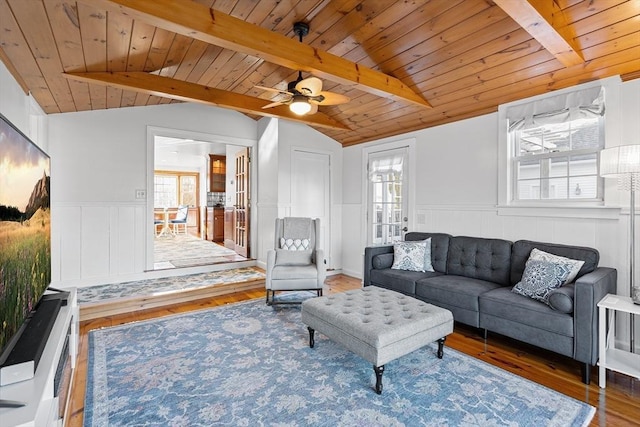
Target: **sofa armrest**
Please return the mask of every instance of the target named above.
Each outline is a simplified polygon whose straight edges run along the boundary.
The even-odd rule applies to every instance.
[[[574,306],[574,359],[592,365],[596,365],[598,358],[598,302],[608,293],[616,294],[617,280],[617,270],[606,267],[599,267],[593,271],[578,278],[575,283]]]
[[[373,259],[376,255],[380,254],[389,253],[393,253],[393,245],[386,245],[382,246],[373,246],[365,247],[364,260],[363,286],[367,286],[371,285],[370,278],[370,272],[373,268]]]

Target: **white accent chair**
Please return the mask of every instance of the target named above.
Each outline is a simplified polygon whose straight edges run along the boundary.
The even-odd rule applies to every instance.
[[[266,280],[266,305],[279,304],[301,303],[301,301],[275,300],[276,292],[285,291],[300,291],[305,290],[316,291],[317,295],[322,296],[324,282],[326,278],[326,269],[323,250],[319,248],[320,220],[308,218],[288,217],[284,218],[276,218],[275,227],[274,249],[268,250],[267,257]]]

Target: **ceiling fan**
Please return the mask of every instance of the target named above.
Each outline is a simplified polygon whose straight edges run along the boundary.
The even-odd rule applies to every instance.
[[[256,85],[255,87],[263,90],[277,93],[283,96],[281,100],[273,102],[262,107],[262,109],[271,108],[280,105],[289,105],[290,110],[297,115],[313,114],[317,112],[319,105],[336,105],[345,103],[350,101],[350,98],[344,95],[327,91],[322,91],[322,81],[316,77],[302,78],[302,72],[298,71],[298,78],[294,81],[288,83],[287,90],[283,90]],[[294,24],[294,31],[299,37],[301,43],[304,36],[308,34],[309,30],[309,25],[303,22],[298,22]]]

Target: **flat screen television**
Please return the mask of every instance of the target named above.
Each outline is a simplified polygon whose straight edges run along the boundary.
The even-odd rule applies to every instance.
[[[4,116],[0,115],[0,366],[4,364],[11,348],[24,328],[26,321],[32,313],[41,297],[51,282],[50,183],[50,157],[7,120]]]

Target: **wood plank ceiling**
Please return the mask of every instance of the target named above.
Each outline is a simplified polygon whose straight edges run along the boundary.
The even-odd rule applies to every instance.
[[[0,0],[0,58],[25,91],[30,93],[47,114],[185,102],[198,102],[238,110],[255,119],[268,115],[307,123],[345,146],[495,112],[500,104],[614,75],[628,80],[640,77],[640,0],[425,0],[403,1],[373,0],[292,0],[270,1],[244,0]],[[323,89],[349,96],[350,103],[321,107],[316,115],[296,116],[285,106],[261,109],[281,95],[259,89],[255,85],[285,89],[301,70],[304,77],[316,76],[323,80]],[[311,31],[301,44],[292,30],[294,22],[308,22]]]

